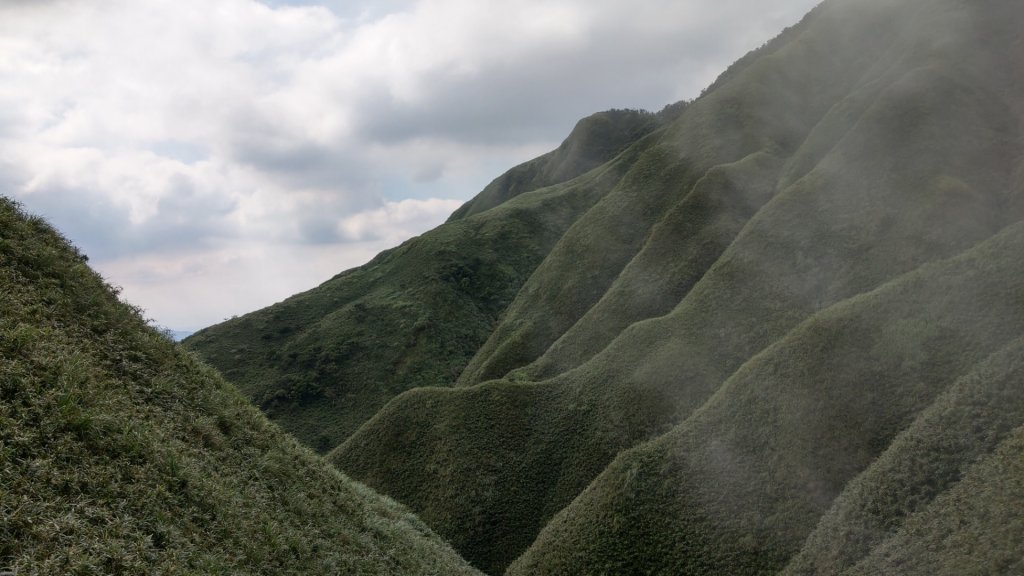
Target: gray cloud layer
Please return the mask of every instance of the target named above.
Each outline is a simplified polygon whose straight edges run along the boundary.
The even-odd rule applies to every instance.
[[[555,146],[579,117],[610,107],[658,107],[695,94],[731,61],[798,19],[814,0],[788,0],[767,5],[746,0],[516,0],[498,3],[459,0],[329,1],[325,4],[302,0],[102,0],[98,1],[0,2],[0,190],[48,217],[92,257],[94,263],[164,325],[192,329],[269,303],[319,281],[437,223],[503,169]]]

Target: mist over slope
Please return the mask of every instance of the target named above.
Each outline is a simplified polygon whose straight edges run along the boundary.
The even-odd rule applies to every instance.
[[[566,182],[516,195],[513,182],[543,183],[552,154],[504,175],[505,188],[489,189],[421,240],[446,237],[463,260],[489,246],[492,256],[467,274],[468,285],[509,263],[524,262],[444,375],[395,396],[346,432],[328,457],[345,472],[408,505],[476,566],[491,574],[725,574],[1014,573],[1024,520],[1006,511],[1020,508],[1021,340],[1024,335],[1024,122],[1024,5],[1008,0],[831,0],[729,69],[702,95],[632,141],[608,163]],[[488,244],[486,227],[504,227],[523,210],[538,218],[525,237],[541,238],[525,260],[519,244]],[[253,344],[259,329],[220,341],[216,326],[200,350]],[[460,326],[482,300],[475,292],[444,312]],[[349,418],[348,411],[317,401],[316,425]],[[391,376],[346,379],[346,388],[373,389]],[[409,256],[403,268],[431,261]],[[243,350],[235,362],[253,361]],[[409,332],[387,334],[400,342]],[[252,372],[251,380],[276,376]]]
[[[908,274],[873,291],[816,314],[735,372],[701,408],[667,434],[622,454],[567,508],[549,524],[511,574],[629,572],[653,569],[662,573],[769,573],[782,569],[846,485],[892,445],[896,435],[974,367],[1022,333],[1024,322],[1024,286],[1020,282],[1024,269],[1016,256],[1024,246],[1024,223],[961,256]],[[933,449],[916,456],[923,461],[911,474],[922,474],[930,485],[901,491],[885,484],[872,490],[872,499],[884,499],[888,530],[923,499],[955,482],[941,451]],[[969,463],[975,458],[967,447],[986,454],[1000,439],[997,425],[995,438],[975,446],[968,435],[962,439],[967,446],[954,453]],[[1012,414],[1002,433],[1024,424],[1024,411],[1010,407]],[[943,431],[940,423],[920,423],[925,435]],[[984,412],[970,425],[982,429],[994,415]],[[849,546],[852,542],[829,536],[828,545]],[[887,480],[897,483],[907,477],[891,473]],[[833,566],[810,573],[837,574]],[[615,523],[595,522],[595,518],[617,518]]]
[[[12,202],[0,197],[0,414],[0,569],[27,575],[84,574],[476,574],[454,551],[405,508],[344,477],[267,420],[214,371],[175,346],[168,338],[145,324],[138,311],[120,302],[112,289],[87,267],[85,258],[41,219],[24,215]]]

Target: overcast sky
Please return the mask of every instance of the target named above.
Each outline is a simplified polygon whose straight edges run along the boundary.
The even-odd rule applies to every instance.
[[[189,331],[280,301],[436,225],[505,169],[557,146],[579,118],[607,108],[658,108],[694,96],[731,62],[799,20],[816,0],[324,0],[0,0],[0,191],[47,218],[89,256],[91,264],[161,326]]]

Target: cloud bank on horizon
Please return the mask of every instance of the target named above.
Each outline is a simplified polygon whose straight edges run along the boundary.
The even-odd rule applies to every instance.
[[[93,0],[5,1],[0,8],[0,191],[49,219],[91,257],[91,263],[161,325],[191,330],[279,301],[434,226],[503,170],[555,147],[580,117],[611,107],[654,108],[697,95],[729,63],[799,19],[816,1],[788,0],[767,5],[749,0],[515,0],[501,3],[466,0],[309,1],[293,0]]]

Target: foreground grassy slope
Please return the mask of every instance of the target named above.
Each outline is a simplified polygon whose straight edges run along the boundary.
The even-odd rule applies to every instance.
[[[539,382],[496,381],[450,390],[424,390],[398,397],[330,456],[342,469],[410,505],[475,564],[493,573],[500,572],[557,510],[572,501],[621,451],[653,438],[690,418],[740,367],[820,311],[878,287],[925,264],[962,253],[1020,218],[1017,179],[1021,154],[1019,98],[998,70],[1017,70],[1019,8],[1009,2],[980,6],[950,2],[835,2],[824,6],[776,45],[690,105],[659,140],[660,165],[643,181],[640,165],[571,228],[521,291],[499,328],[470,365],[462,383],[497,375],[530,361],[542,342],[579,339],[559,357],[511,374],[516,379],[559,374]],[[639,241],[625,237],[623,220],[606,216],[632,212],[606,209],[626,190],[635,197],[650,190],[666,207]],[[641,290],[605,290],[603,286],[645,286],[644,276],[658,270],[671,271],[691,253],[708,269],[685,270],[678,304],[641,302],[652,296]],[[706,232],[693,233],[681,211],[701,215],[696,186],[668,189],[685,181],[695,166],[697,174],[730,174],[712,196],[727,208],[694,220],[707,222]],[[778,569],[830,502],[817,502],[766,564]],[[554,566],[573,566],[552,539],[534,546],[530,562],[551,556]],[[661,552],[643,547],[644,533],[624,532],[618,546],[600,541],[613,556],[637,542],[637,554]],[[631,258],[619,268],[599,261],[609,241]],[[778,177],[772,187],[735,169],[755,165]],[[618,526],[611,512],[578,520],[596,530]],[[603,315],[575,334],[573,324],[590,313]],[[817,348],[791,351],[810,367]],[[666,465],[652,456],[652,483]],[[952,355],[964,370],[979,358]],[[729,199],[765,198],[761,207]],[[609,325],[626,326],[615,335],[599,332]],[[857,459],[844,480],[867,464]],[[665,502],[655,501],[645,511],[652,514]],[[837,487],[819,493],[834,498]],[[601,305],[604,296],[619,304]]]
[[[25,216],[8,200],[0,199],[0,406],[0,567],[25,575],[84,574],[475,574],[471,568],[408,510],[344,477],[271,424],[213,371],[145,324],[138,311],[119,302],[114,292],[86,266],[85,259],[40,219]]]
[[[707,404],[665,436],[624,453],[542,532],[533,546],[510,570],[509,574],[646,573],[673,574],[759,574],[777,572],[797,552],[822,515],[850,481],[886,450],[898,435],[951,386],[989,356],[1024,335],[1024,288],[1019,281],[1024,269],[1018,257],[1024,245],[1024,223],[957,258],[924,267],[882,287],[818,313],[738,370]],[[905,496],[888,489],[874,496],[888,499],[889,514],[915,504],[916,494]],[[942,467],[942,452],[917,456],[933,467]],[[926,478],[940,486],[942,475],[921,471]],[[987,427],[985,418],[966,426]]]
[[[1024,558],[1021,554],[1021,543],[1024,539],[1024,524],[1020,516],[1020,504],[1024,498],[1024,427],[1016,429],[994,452],[966,471],[962,480],[951,489],[939,496],[932,505],[912,517],[898,533],[876,549],[869,558],[842,574],[852,576],[865,576],[873,574],[903,574],[909,576],[980,576],[994,574],[1019,574],[1024,568]]]
[[[206,329],[187,339],[184,345],[198,352],[285,429],[319,452],[335,447],[395,395],[417,386],[444,386],[452,384],[469,359],[493,329],[495,322],[530,274],[573,221],[616,185],[644,145],[642,141],[612,162],[565,184],[518,196],[493,210],[447,223],[392,250],[386,251],[364,266],[343,273],[316,288],[272,306]]]

